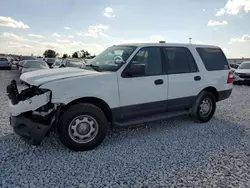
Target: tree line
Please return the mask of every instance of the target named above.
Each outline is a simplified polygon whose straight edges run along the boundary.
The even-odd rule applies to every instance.
[[[80,50],[75,52],[70,56],[69,54],[63,54],[62,58],[70,58],[68,57],[77,58],[87,58],[91,56],[91,55],[88,51],[84,50]],[[48,50],[45,50],[44,54],[43,52],[44,57],[49,58],[54,58],[59,56],[59,54],[55,51],[51,49],[46,49]]]

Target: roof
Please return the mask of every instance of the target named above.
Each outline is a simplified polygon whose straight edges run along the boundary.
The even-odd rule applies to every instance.
[[[215,48],[213,47],[219,48],[218,46],[212,45],[199,44],[181,43],[130,43],[126,44],[119,44],[114,46],[135,46],[139,47],[144,46],[171,46],[176,47],[174,46],[179,47],[211,47]]]

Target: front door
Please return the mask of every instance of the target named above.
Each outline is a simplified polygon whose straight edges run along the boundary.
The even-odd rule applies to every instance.
[[[126,119],[149,115],[153,115],[153,114],[166,111],[166,103],[168,91],[168,76],[164,72],[165,69],[162,60],[163,53],[161,48],[156,46],[157,47],[144,47],[139,50],[129,63],[122,73],[118,78],[120,98],[120,102],[122,119]],[[145,66],[145,71],[131,71],[135,65]]]

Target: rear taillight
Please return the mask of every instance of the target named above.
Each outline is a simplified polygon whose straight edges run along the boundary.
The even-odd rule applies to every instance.
[[[233,77],[234,79],[233,72],[234,71],[230,71],[228,74],[227,83],[233,83]]]

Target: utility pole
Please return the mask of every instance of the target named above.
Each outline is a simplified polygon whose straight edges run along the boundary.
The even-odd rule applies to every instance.
[[[189,41],[190,44],[192,40],[192,39],[190,36]]]

